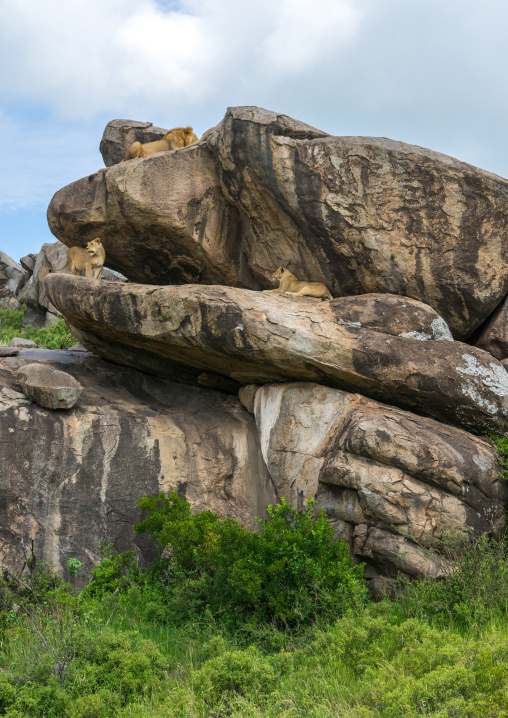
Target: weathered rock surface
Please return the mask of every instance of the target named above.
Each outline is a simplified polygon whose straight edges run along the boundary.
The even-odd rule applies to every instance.
[[[154,284],[195,282],[259,288],[270,286],[268,274],[280,265],[286,266],[300,278],[325,282],[336,296],[389,292],[415,298],[433,307],[447,322],[456,338],[466,338],[488,317],[508,291],[508,181],[436,152],[383,138],[333,137],[288,117],[254,107],[232,108],[204,143],[172,153],[142,158],[94,174],[58,191],[47,210],[51,231],[68,246],[90,240],[99,232],[108,255],[108,264],[134,281]]]
[[[17,349],[24,348],[36,348],[37,346],[36,342],[22,337],[15,337],[9,341],[9,346]]]
[[[360,328],[371,329],[396,336],[421,340],[440,340],[453,341],[453,337],[445,321],[429,306],[419,301],[397,295],[372,293],[363,295],[339,298],[331,301],[330,306],[336,318],[337,323],[342,325]]]
[[[69,246],[82,244],[99,235],[106,251],[106,264],[132,280],[150,284],[169,284],[196,283],[241,285],[240,274],[247,283],[252,274],[246,266],[242,272],[236,245],[241,230],[238,212],[224,199],[213,160],[205,146],[200,144],[169,153],[160,153],[129,161],[98,172],[87,179],[87,185],[80,179],[55,194],[48,209],[48,221],[52,232]]]
[[[338,304],[305,297],[300,298],[215,286],[153,287],[116,283],[100,283],[60,274],[46,277],[46,290],[84,346],[105,358],[152,373],[194,383],[200,372],[211,372],[244,384],[294,380],[312,381],[354,391],[479,431],[488,428],[503,432],[508,426],[508,376],[503,366],[488,354],[476,348],[449,341],[421,341],[372,330],[339,324],[337,320]]]
[[[31,324],[37,328],[47,327],[58,320],[57,309],[53,306],[44,289],[44,279],[50,273],[61,273],[70,274],[70,267],[66,264],[68,247],[58,241],[53,243],[45,243],[37,255],[30,255],[35,257],[35,262],[32,274],[23,295],[19,298],[26,302],[26,307],[23,319],[23,326]],[[108,281],[120,281],[120,277],[115,273],[104,267],[99,277]]]
[[[60,409],[70,409],[75,406],[82,393],[82,385],[67,372],[61,371],[42,363],[32,363],[21,367],[14,373],[20,383],[26,397],[43,407],[53,410]]]
[[[399,571],[410,576],[439,575],[441,562],[420,548],[422,542],[429,548],[447,532],[463,532],[470,528],[478,534],[488,532],[500,537],[505,525],[505,510],[508,486],[499,477],[500,466],[495,448],[490,440],[473,436],[462,430],[352,394],[311,383],[267,385],[257,389],[254,400],[254,410],[264,459],[278,492],[294,505],[302,508],[307,498],[316,498],[318,509],[323,508],[334,525],[338,534],[350,543],[356,556],[392,577]]]
[[[0,308],[19,310],[20,306],[16,296],[22,289],[28,278],[28,273],[4,252],[0,251]]]
[[[20,264],[22,268],[26,270],[30,278],[32,276],[35,266],[37,258],[37,254],[31,253],[20,259]]]
[[[134,545],[142,561],[150,547],[143,538],[133,536],[132,525],[142,517],[134,503],[145,493],[149,495],[174,487],[197,509],[208,509],[237,519],[253,528],[256,516],[263,516],[267,505],[278,500],[262,458],[255,422],[235,398],[204,389],[176,385],[110,364],[86,353],[23,349],[18,356],[0,360],[0,564],[19,567],[23,557],[18,538],[35,539],[36,553],[63,573],[69,557],[78,557],[89,570],[99,559],[99,544],[108,539],[121,551]],[[69,373],[85,388],[78,405],[68,412],[52,412],[27,401],[11,371],[35,360]]]
[[[508,358],[508,295],[507,295],[481,333],[476,343],[478,347],[490,353],[499,360],[503,360]]]
[[[60,242],[45,243],[37,255],[31,278],[30,278],[25,300],[26,306],[23,322],[23,326],[30,324],[37,328],[47,327],[53,322],[57,320],[57,310],[50,301],[44,288],[43,280],[49,273],[59,271],[70,272],[70,268],[65,268],[68,248]]]
[[[13,356],[17,355],[19,351],[20,350],[15,347],[9,346],[0,346],[0,357]]]
[[[127,149],[133,142],[137,141],[144,143],[155,141],[160,139],[165,135],[168,130],[155,126],[150,122],[141,122],[130,120],[126,120],[117,119],[109,122],[106,126],[100,144],[100,149],[106,168],[121,162]]]

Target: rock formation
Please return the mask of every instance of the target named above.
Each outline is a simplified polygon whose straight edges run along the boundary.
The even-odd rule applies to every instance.
[[[266,272],[285,265],[298,277],[327,284],[335,297],[375,292],[401,294],[431,305],[446,321],[457,339],[468,337],[498,305],[508,291],[508,266],[504,260],[508,249],[508,183],[504,179],[433,151],[381,138],[334,137],[285,116],[257,108],[230,108],[223,120],[204,142],[180,151],[133,160],[86,177],[57,192],[47,212],[52,232],[67,245],[87,242],[99,233],[108,254],[108,264],[134,281],[155,284],[199,282],[256,288],[267,287]]]
[[[122,161],[126,151],[130,145],[136,141],[143,143],[155,141],[161,139],[165,134],[169,130],[154,126],[151,122],[140,122],[128,120],[113,120],[108,123],[104,131],[100,144],[100,151],[107,168]]]
[[[82,385],[68,373],[40,363],[33,363],[20,367],[15,373],[26,397],[43,407],[50,409],[72,409],[81,395]]]
[[[462,430],[352,394],[311,383],[265,385],[256,389],[253,407],[259,432],[263,457],[279,494],[301,509],[308,498],[317,498],[317,507],[325,510],[340,536],[350,543],[355,556],[372,564],[386,575],[396,576],[397,572],[414,577],[441,573],[442,561],[423,550],[448,533],[466,532],[468,528],[500,536],[505,526],[504,514],[508,492],[506,481],[500,479],[497,454],[490,441],[475,437]]]
[[[256,292],[236,288],[192,285],[181,287],[154,287],[101,283],[60,274],[47,277],[45,286],[51,300],[62,313],[83,345],[104,358],[159,375],[191,382],[203,371],[216,373],[243,384],[296,380],[311,381],[354,391],[473,429],[492,429],[502,432],[508,429],[508,374],[502,365],[486,352],[454,341],[421,340],[405,336],[395,336],[341,319],[340,299],[329,302],[311,298]],[[352,310],[350,298],[346,298],[346,319]]]
[[[34,538],[44,559],[61,568],[70,555],[95,563],[100,540],[111,539],[120,550],[134,543],[143,556],[150,550],[130,533],[139,496],[174,486],[196,509],[207,508],[253,526],[268,504],[283,497],[300,508],[313,497],[359,561],[367,561],[369,578],[440,576],[443,559],[429,551],[447,532],[503,534],[508,494],[494,443],[482,432],[508,430],[508,344],[505,331],[508,282],[508,181],[433,151],[382,138],[334,137],[288,117],[254,107],[231,108],[204,141],[183,149],[118,163],[133,140],[152,141],[166,132],[147,123],[117,120],[107,125],[100,147],[107,167],[58,191],[47,210],[52,232],[67,246],[81,245],[99,235],[107,252],[107,265],[139,284],[102,282],[51,272],[65,249],[46,244],[34,265],[25,257],[26,270],[34,272],[26,291],[35,312],[61,311],[86,351],[52,353],[21,349],[18,356],[0,358],[0,461],[9,476],[0,494],[0,555],[6,564],[20,557],[15,537]],[[84,388],[77,405],[65,412],[51,412],[27,402],[13,371],[24,381],[22,365],[36,362],[69,372]],[[326,283],[335,298],[331,301],[259,292],[272,286],[271,273],[281,265],[301,279]]]
[[[34,539],[38,556],[63,572],[68,558],[77,556],[89,569],[99,561],[99,543],[109,539],[120,551],[134,545],[142,560],[151,544],[133,536],[132,524],[142,518],[135,502],[145,493],[149,495],[174,487],[198,509],[209,509],[233,517],[253,528],[256,516],[263,516],[267,505],[278,500],[261,455],[256,427],[253,419],[235,397],[204,389],[180,386],[112,365],[87,353],[22,349],[17,357],[0,359],[0,462],[2,478],[0,509],[0,563],[16,567],[22,560],[20,540]],[[73,410],[53,412],[26,400],[12,372],[35,362],[69,373],[84,387],[81,399]]]
[[[28,273],[5,253],[0,250],[0,309],[10,309],[19,310],[20,306],[17,296],[22,290],[28,279]]]

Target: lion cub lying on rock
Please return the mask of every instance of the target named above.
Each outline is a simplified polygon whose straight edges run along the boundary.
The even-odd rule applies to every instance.
[[[325,284],[318,282],[310,282],[298,280],[288,269],[279,267],[272,276],[273,279],[279,281],[279,288],[270,290],[264,290],[265,292],[282,293],[298,296],[308,296],[318,298],[323,298],[334,299]]]
[[[130,145],[126,152],[122,162],[135,158],[143,157],[154,153],[179,149],[190,145],[198,141],[198,137],[194,133],[192,127],[180,128],[171,129],[164,135],[162,139],[143,144],[137,141]]]
[[[55,271],[61,271],[69,264],[72,275],[81,275],[82,270],[86,270],[86,276],[89,278],[98,279],[104,264],[106,256],[104,248],[99,237],[87,243],[86,249],[75,245],[67,250],[67,260],[65,265]]]

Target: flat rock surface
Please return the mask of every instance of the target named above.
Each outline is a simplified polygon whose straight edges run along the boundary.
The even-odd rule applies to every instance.
[[[46,291],[73,329],[83,345],[100,356],[147,372],[195,383],[199,374],[208,372],[227,377],[241,384],[256,384],[292,380],[312,381],[354,391],[478,431],[488,428],[502,432],[508,428],[508,376],[503,366],[486,352],[457,342],[413,339],[337,323],[337,305],[312,298],[301,298],[215,286],[153,287],[132,284],[104,283],[63,275],[51,275],[46,280]]]
[[[108,256],[108,265],[135,281],[155,284],[210,283],[259,289],[270,287],[270,273],[284,265],[300,279],[325,282],[334,296],[392,292],[427,303],[445,319],[456,339],[466,338],[490,315],[508,291],[508,180],[436,152],[384,138],[332,136],[286,116],[255,107],[229,108],[223,120],[202,143],[171,153],[162,153],[124,163],[74,182],[56,193],[47,211],[51,231],[68,246],[83,243],[100,234]]]
[[[441,574],[442,562],[420,546],[429,548],[448,532],[464,532],[471,528],[479,535],[486,533],[499,537],[504,529],[508,484],[499,477],[500,465],[493,443],[484,437],[475,437],[460,429],[352,394],[311,383],[264,385],[255,392],[253,403],[264,459],[279,494],[301,509],[308,498],[316,499],[316,510],[324,509],[339,535],[349,542],[355,555],[386,575],[393,576],[400,572],[412,577]]]
[[[22,349],[17,357],[0,359],[0,461],[2,480],[0,488],[0,564],[19,568],[23,560],[19,539],[34,539],[37,554],[64,574],[67,559],[74,556],[85,563],[84,576],[99,560],[99,544],[109,540],[120,552],[134,545],[140,562],[153,555],[153,546],[142,537],[133,535],[132,524],[142,519],[135,502],[144,494],[150,495],[173,487],[197,509],[208,509],[237,519],[253,528],[256,516],[263,516],[267,505],[278,500],[262,458],[254,419],[236,398],[201,388],[178,385],[146,376],[81,353]],[[53,412],[27,401],[12,372],[36,361],[71,374],[84,388],[79,404],[69,412]]]

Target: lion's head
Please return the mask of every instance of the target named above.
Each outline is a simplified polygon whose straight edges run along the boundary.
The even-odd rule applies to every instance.
[[[280,267],[273,273],[272,277],[274,280],[278,280],[282,279],[282,278],[287,271],[287,269],[282,267]]]
[[[87,247],[86,248],[90,255],[93,257],[102,246],[100,238],[96,238],[87,243]]]

